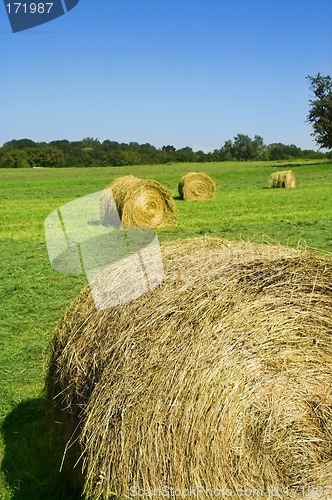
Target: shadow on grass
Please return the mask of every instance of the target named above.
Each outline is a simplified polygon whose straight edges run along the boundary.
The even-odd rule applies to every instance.
[[[47,402],[42,398],[25,401],[19,404],[6,418],[1,429],[5,445],[5,453],[2,467],[8,486],[12,493],[10,498],[14,500],[77,500],[82,498],[79,491],[73,490],[59,470],[62,456],[60,450],[56,448],[51,432],[47,417]]]

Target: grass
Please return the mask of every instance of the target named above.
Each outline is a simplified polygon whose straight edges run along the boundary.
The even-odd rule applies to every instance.
[[[293,166],[271,163],[256,163],[172,164],[168,165],[102,168],[5,170],[0,171],[0,243],[1,247],[0,298],[2,309],[0,320],[0,359],[1,373],[0,396],[0,421],[2,425],[2,438],[0,442],[0,458],[3,462],[0,480],[0,500],[75,500],[79,495],[70,489],[58,472],[61,458],[56,452],[48,431],[42,390],[46,371],[46,351],[54,328],[64,309],[86,282],[85,276],[57,274],[49,265],[44,236],[43,221],[50,212],[78,197],[100,190],[116,177],[130,173],[145,178],[152,178],[169,187],[175,196],[179,222],[178,226],[158,231],[160,241],[205,234],[216,235],[228,239],[244,239],[254,241],[309,247],[325,253],[332,253],[332,164],[320,162],[313,164],[306,162]],[[177,199],[177,182],[184,173],[194,170],[204,171],[217,181],[216,199],[212,201],[187,203]],[[270,174],[277,169],[293,168],[299,185],[295,190],[273,190],[267,188]]]

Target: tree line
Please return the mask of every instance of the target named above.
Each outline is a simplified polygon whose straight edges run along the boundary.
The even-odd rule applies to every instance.
[[[97,139],[87,137],[80,141],[57,140],[49,142],[35,142],[30,139],[13,140],[5,143],[0,149],[0,168],[62,167],[119,166],[145,164],[163,164],[177,162],[210,162],[229,161],[284,160],[300,158],[324,158],[328,154],[311,150],[304,150],[294,145],[285,145],[280,143],[264,144],[263,138],[257,135],[253,139],[244,134],[239,134],[232,140],[227,140],[222,147],[211,152],[195,151],[190,147],[176,149],[172,144],[157,148],[148,143],[142,144],[135,142],[124,143],[108,140],[101,142]]]

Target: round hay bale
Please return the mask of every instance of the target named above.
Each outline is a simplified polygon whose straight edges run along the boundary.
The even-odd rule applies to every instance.
[[[100,202],[101,212],[101,223],[106,226],[116,219],[115,210],[117,210],[123,227],[142,226],[156,228],[171,225],[176,222],[176,208],[170,191],[155,180],[143,180],[131,175],[118,178],[107,187],[102,193]],[[107,188],[111,189],[111,196],[108,192]]]
[[[189,489],[196,499],[214,498],[222,490],[234,498],[243,498],[244,490],[253,492],[250,497],[266,499],[277,491],[280,499],[298,498],[296,491],[310,492],[310,488],[329,486],[332,481],[332,262],[327,258],[281,247],[225,242],[215,238],[198,238],[166,243],[162,246],[165,280],[157,289],[129,303],[104,311],[96,312],[89,290],[85,289],[69,308],[55,334],[48,378],[48,396],[55,404],[54,413],[61,436],[67,443],[68,463],[82,470],[84,493],[88,499],[125,498],[142,495],[158,498],[163,487],[184,499]]]
[[[116,179],[102,191],[100,201],[100,214],[101,224],[106,226],[111,225],[120,218],[121,220],[121,212],[128,189],[141,179],[131,175],[123,176]]]
[[[216,184],[208,175],[204,173],[195,172],[191,172],[183,176],[179,182],[178,187],[178,191],[181,198],[186,201],[203,200],[208,200],[213,199],[215,194]]]
[[[296,187],[296,181],[295,174],[290,170],[286,171],[273,172],[270,178],[270,187],[275,188],[292,188]]]

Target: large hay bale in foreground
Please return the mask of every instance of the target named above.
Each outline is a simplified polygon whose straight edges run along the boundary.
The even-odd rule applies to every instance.
[[[176,208],[170,191],[155,180],[145,180],[129,175],[115,179],[102,193],[100,203],[101,224],[106,225],[112,224],[117,218],[118,213],[123,227],[138,226],[153,227],[153,228],[171,225],[176,222]]]
[[[286,171],[273,172],[270,178],[270,187],[275,188],[292,188],[296,187],[296,181],[295,174],[290,170]]]
[[[205,173],[193,172],[189,172],[184,176],[180,179],[178,186],[178,191],[181,198],[186,201],[203,200],[209,200],[214,198],[215,191],[216,187],[216,183]]]
[[[212,490],[232,492],[232,498],[243,498],[243,489],[255,491],[250,497],[268,499],[269,488],[277,488],[281,499],[298,498],[295,486],[310,492],[310,487],[330,485],[332,478],[332,263],[326,258],[280,247],[225,242],[211,237],[165,243],[162,248],[166,280],[157,289],[125,305],[97,312],[88,289],[84,290],[67,311],[55,335],[48,380],[48,396],[56,403],[54,419],[64,440],[72,438],[68,445],[69,462],[76,462],[71,443],[76,442],[78,465],[83,470],[85,495],[90,499],[109,498],[112,493],[121,499],[138,492],[152,492],[152,498],[158,498],[160,488],[176,488],[177,496],[184,499],[190,487],[195,499],[216,498]]]

